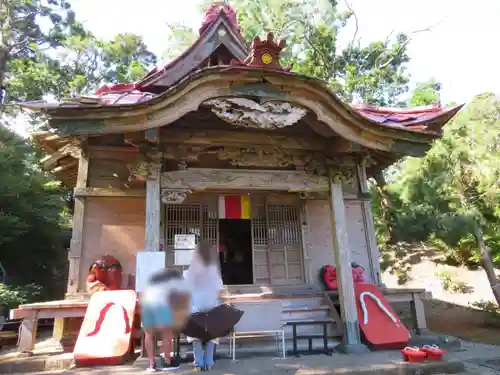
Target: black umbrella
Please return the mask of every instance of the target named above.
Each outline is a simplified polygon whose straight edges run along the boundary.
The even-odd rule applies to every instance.
[[[244,312],[226,304],[222,304],[206,312],[193,313],[190,317],[186,326],[183,331],[185,335],[204,341],[208,341],[220,337],[224,337],[228,335],[241,318]]]

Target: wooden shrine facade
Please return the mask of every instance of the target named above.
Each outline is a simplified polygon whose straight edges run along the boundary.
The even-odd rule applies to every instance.
[[[385,168],[404,155],[422,156],[441,132],[441,128],[461,107],[445,109],[438,106],[407,110],[348,105],[344,103],[319,80],[292,73],[280,65],[280,53],[286,44],[269,33],[266,39],[256,38],[249,49],[239,31],[234,11],[225,3],[218,3],[209,8],[198,39],[178,60],[154,69],[140,82],[105,86],[94,95],[70,99],[60,103],[33,102],[24,104],[25,108],[43,111],[48,115],[51,131],[33,135],[35,140],[48,154],[42,162],[45,168],[74,189],[75,204],[69,264],[68,294],[83,293],[89,264],[105,253],[115,256],[124,266],[124,288],[133,286],[136,252],[167,250],[167,267],[172,265],[172,236],[189,230],[218,244],[218,222],[217,197],[229,194],[249,195],[251,204],[253,284],[276,285],[318,284],[318,270],[325,264],[336,264],[340,288],[340,299],[347,344],[356,345],[360,343],[351,270],[351,261],[362,264],[370,281],[380,283],[379,253],[376,244],[367,183],[367,178]]]

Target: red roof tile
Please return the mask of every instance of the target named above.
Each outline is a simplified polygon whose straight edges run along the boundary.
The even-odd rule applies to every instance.
[[[410,129],[419,130],[427,130],[427,126],[421,124],[423,123],[432,120],[447,114],[451,116],[457,112],[462,106],[458,106],[446,108],[436,105],[425,106],[413,108],[399,108],[379,107],[371,105],[360,104],[350,106],[353,108],[366,118],[386,126],[396,125],[403,126]]]

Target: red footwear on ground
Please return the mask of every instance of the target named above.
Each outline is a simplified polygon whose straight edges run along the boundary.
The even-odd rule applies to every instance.
[[[430,360],[440,361],[443,360],[443,355],[447,354],[446,350],[441,349],[436,345],[424,345],[421,350],[424,351],[427,355],[427,359]]]
[[[405,362],[415,363],[419,363],[424,362],[427,356],[426,352],[417,347],[407,347],[402,350],[401,350]]]

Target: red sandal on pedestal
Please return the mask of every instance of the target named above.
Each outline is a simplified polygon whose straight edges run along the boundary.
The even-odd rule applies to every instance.
[[[439,361],[443,360],[443,355],[447,354],[446,350],[441,349],[436,345],[424,345],[421,350],[425,352],[427,354],[427,358],[426,359],[430,360]]]
[[[426,352],[417,347],[406,347],[400,352],[404,355],[403,356],[405,362],[415,363],[419,363],[424,362],[427,356]]]

